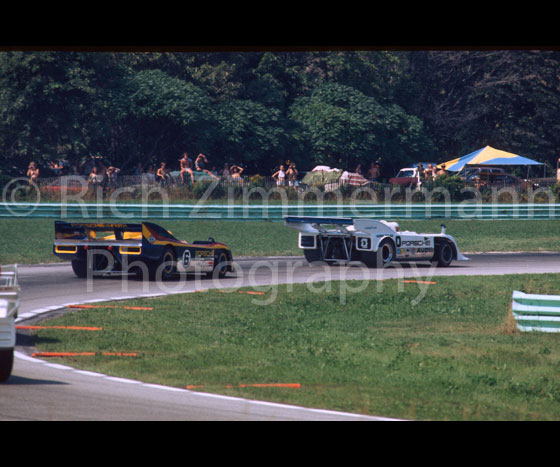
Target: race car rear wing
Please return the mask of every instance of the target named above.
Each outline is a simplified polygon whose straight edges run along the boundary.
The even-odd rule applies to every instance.
[[[352,225],[354,221],[352,218],[345,218],[325,217],[303,216],[288,216],[284,218],[285,225],[292,226],[303,223],[310,224],[314,224],[321,225],[319,224],[332,225]]]
[[[143,227],[142,223],[133,224],[129,223],[69,223],[61,221],[55,221],[55,240],[74,240],[98,243],[99,242],[117,242],[132,239],[141,239]]]
[[[71,223],[60,221],[55,221],[55,238],[54,243],[55,253],[66,254],[76,253],[78,246],[111,246],[141,248],[143,240],[143,223]]]
[[[335,227],[334,228],[342,233],[346,233],[346,227],[354,225],[354,220],[350,218],[324,217],[305,216],[288,216],[283,219],[286,226],[293,228],[301,232],[309,233],[316,232],[327,232],[327,226]]]
[[[374,230],[376,234],[383,234],[392,235],[399,231],[399,225],[395,222],[390,222],[368,218],[352,218],[338,217],[288,216],[284,218],[286,226],[291,227],[301,232],[308,233],[312,233],[316,232],[323,233],[329,233],[338,232],[346,235],[352,232],[356,233],[361,232],[371,234]],[[331,225],[330,229],[326,228]]]

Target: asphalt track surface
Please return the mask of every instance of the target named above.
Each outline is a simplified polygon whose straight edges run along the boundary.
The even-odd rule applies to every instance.
[[[388,420],[382,417],[371,417],[249,400],[142,383],[78,370],[57,364],[56,361],[31,358],[32,349],[26,343],[25,335],[19,332],[13,372],[9,380],[0,386],[0,420],[225,420]],[[486,275],[560,273],[560,253],[507,253],[502,254],[467,254],[469,261],[455,262],[448,268],[434,268],[428,263],[409,264],[404,263],[383,269],[368,269],[357,266],[340,266],[310,265],[301,257],[277,258],[246,258],[236,260],[236,272],[221,280],[209,280],[194,276],[179,276],[177,280],[162,284],[132,280],[119,276],[98,278],[92,281],[76,278],[68,264],[18,267],[21,292],[18,324],[32,324],[63,311],[65,306],[90,302],[199,291],[208,288],[258,287],[261,291],[281,283],[308,283],[311,288],[316,281],[347,279],[362,281],[395,278],[424,280],[443,275]]]

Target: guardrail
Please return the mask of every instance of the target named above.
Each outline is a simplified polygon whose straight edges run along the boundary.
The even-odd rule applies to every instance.
[[[517,327],[521,331],[560,332],[560,295],[544,295],[528,294],[518,291],[514,291],[512,297],[512,310]]]
[[[560,219],[560,204],[545,203],[537,204],[496,204],[474,203],[424,204],[326,204],[321,205],[313,204],[265,204],[253,205],[231,204],[218,205],[202,204],[170,204],[149,203],[145,204],[77,203],[5,203],[0,203],[0,218],[26,218],[109,219],[113,218],[124,219],[170,219],[191,220],[204,219],[256,221],[260,220],[281,221],[284,216],[315,216],[362,217],[378,219],[475,219],[486,220],[509,219]]]

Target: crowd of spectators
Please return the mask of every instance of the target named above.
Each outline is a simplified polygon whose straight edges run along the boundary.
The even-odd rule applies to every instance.
[[[436,164],[429,163],[426,169],[420,163],[418,166],[418,171],[419,175],[422,180],[433,180],[438,177],[447,173],[445,169],[447,165],[441,164],[441,169],[438,169]]]
[[[162,186],[168,186],[176,183],[193,185],[202,174],[216,180],[232,182],[242,182],[244,178],[244,168],[239,165],[230,164],[226,162],[221,170],[211,165],[206,155],[200,153],[194,161],[185,151],[178,161],[178,176],[175,178],[171,175],[173,171],[166,162],[155,163],[151,162],[145,165],[139,162],[129,174],[145,178],[150,182],[156,183]],[[63,160],[49,163],[47,172],[54,176],[77,175],[87,178],[89,185],[95,188],[100,187],[105,188],[115,186],[121,170],[100,157],[88,157],[80,166],[77,162],[70,164]],[[277,169],[271,176],[277,186],[299,187],[299,175],[300,175],[295,162],[288,161]],[[379,161],[371,163],[366,172],[363,172],[359,163],[353,172],[363,176],[370,181],[379,181],[381,174],[381,166]],[[39,169],[35,162],[30,162],[28,169],[27,176],[30,183],[39,181]],[[435,168],[429,167],[425,172],[429,176]]]

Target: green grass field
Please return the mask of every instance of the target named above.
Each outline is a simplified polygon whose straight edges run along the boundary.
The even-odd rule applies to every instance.
[[[560,336],[555,334],[521,333],[516,330],[510,308],[512,290],[520,290],[528,293],[559,294],[560,275],[547,274],[492,277],[437,277],[419,304],[413,305],[420,295],[420,285],[392,280],[362,284],[355,282],[334,282],[314,285],[312,289],[304,284],[259,290],[265,295],[252,295],[233,290],[226,293],[215,290],[150,299],[112,302],[112,306],[149,306],[154,310],[126,310],[119,307],[75,310],[40,324],[70,326],[100,326],[103,331],[47,330],[34,331],[36,346],[40,351],[95,352],[137,352],[137,357],[96,356],[71,358],[61,361],[75,367],[117,376],[182,388],[193,385],[200,391],[335,410],[414,420],[557,420],[560,416]],[[301,388],[241,388],[237,385],[257,383],[301,383]],[[350,286],[361,290],[353,294],[345,288]]]
[[[204,240],[211,236],[217,240],[228,244],[233,251],[234,257],[245,256],[263,256],[302,255],[297,246],[297,231],[284,226],[281,222],[209,221],[178,221],[152,220],[172,231],[176,237],[187,241]],[[467,252],[508,251],[560,251],[560,221],[546,220],[533,221],[513,220],[503,221],[451,220],[443,221],[447,227],[447,233],[455,237],[462,251]],[[54,234],[53,219],[1,219],[0,224],[0,264],[16,263],[25,264],[54,262],[58,259],[52,253],[52,243]],[[442,220],[410,221],[400,221],[401,230],[415,230],[419,232],[439,232]]]

